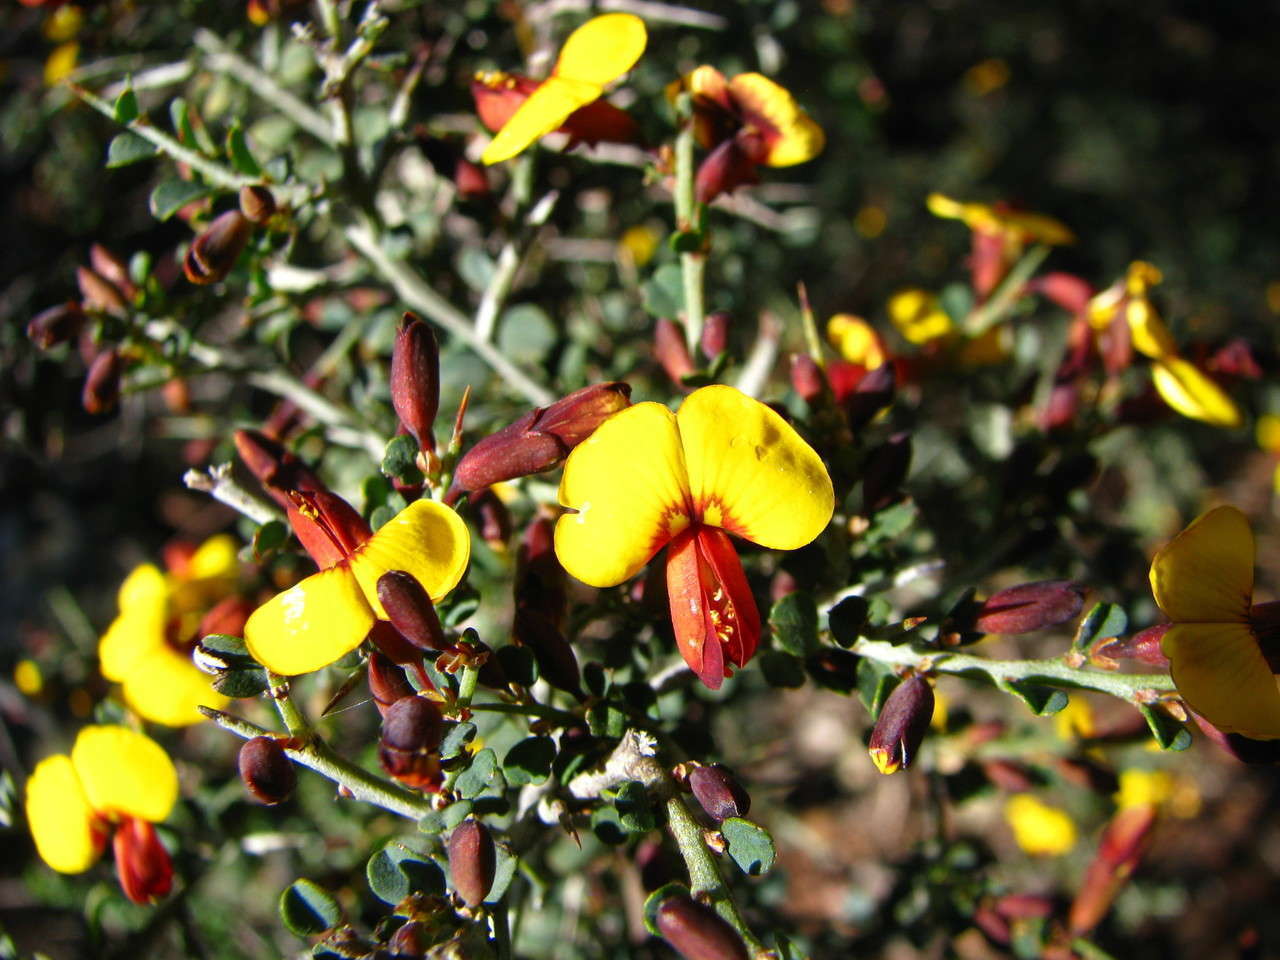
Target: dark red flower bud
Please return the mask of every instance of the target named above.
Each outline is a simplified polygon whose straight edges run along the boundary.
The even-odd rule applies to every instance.
[[[1127,310],[1122,307],[1114,318],[1099,334],[1099,350],[1102,357],[1104,367],[1109,374],[1117,374],[1128,368],[1132,361],[1133,354],[1132,333],[1126,316]]]
[[[698,203],[708,204],[721,194],[731,193],[741,187],[758,183],[759,179],[756,161],[752,159],[752,152],[739,138],[735,137],[722,142],[711,151],[699,166],[696,175],[695,186]]]
[[[436,943],[430,926],[420,921],[410,920],[399,927],[387,942],[387,948],[393,956],[407,958],[423,958],[428,950]]]
[[[443,720],[439,708],[432,702],[418,695],[402,697],[385,712],[378,752],[380,764],[387,773],[411,788],[434,792],[439,789],[443,781],[438,750],[443,730]]]
[[[1122,638],[1104,638],[1093,647],[1089,655],[1111,660],[1130,659],[1165,669],[1169,668],[1169,660],[1162,651],[1161,641],[1173,624],[1159,624]]]
[[[560,624],[564,616],[567,599],[567,574],[554,551],[554,521],[544,516],[538,516],[527,526],[517,556],[517,572],[515,588],[515,602],[518,607],[525,607],[540,613],[554,624]]]
[[[130,300],[136,295],[137,289],[129,274],[128,267],[122,259],[103,245],[95,243],[91,245],[89,252],[90,267],[100,277],[112,285],[126,300]]]
[[[1071,426],[1074,422],[1080,407],[1080,386],[1075,380],[1054,384],[1045,405],[1037,413],[1037,423],[1042,432],[1047,433]]]
[[[981,902],[975,910],[972,919],[974,924],[989,940],[1000,946],[1007,946],[1011,941],[1011,931],[1009,921],[997,912],[991,904]]]
[[[1079,614],[1084,600],[1084,589],[1070,581],[1042,581],[1019,585],[999,591],[981,604],[975,620],[975,629],[984,634],[1021,634],[1065,623]]]
[[[705,317],[700,344],[702,352],[706,359],[713,361],[728,348],[729,333],[731,318],[727,312],[717,311],[709,314]]]
[[[1068,926],[1073,935],[1078,936],[1088,933],[1103,919],[1120,890],[1140,861],[1150,843],[1157,818],[1157,807],[1153,804],[1143,804],[1119,810],[1104,831],[1095,858],[1088,868],[1069,914]]]
[[[79,303],[69,300],[67,303],[49,308],[41,312],[31,319],[26,330],[28,338],[39,348],[48,349],[78,337],[84,328],[86,317]]]
[[[267,736],[259,736],[247,740],[240,749],[238,760],[239,774],[250,796],[261,804],[274,805],[283,801],[291,795],[296,785],[296,769],[277,739]]]
[[[390,707],[401,699],[415,695],[415,691],[407,678],[403,669],[380,651],[376,650],[369,655],[367,674],[367,678],[371,694],[381,715],[385,718]]]
[[[368,524],[345,500],[322,488],[313,490],[298,490],[290,491],[287,515],[291,526],[302,545],[321,569],[326,569],[345,559],[373,535]]]
[[[712,908],[683,895],[676,895],[666,899],[657,907],[655,923],[662,936],[686,960],[747,960],[748,952],[740,937],[731,925],[717,914]]]
[[[982,770],[988,780],[999,789],[1012,793],[1018,793],[1030,790],[1034,785],[1034,780],[1025,766],[1014,761],[995,758],[982,762]]]
[[[101,351],[95,358],[88,369],[81,396],[83,408],[90,414],[103,414],[114,408],[119,399],[123,366],[123,361],[118,351],[113,347]]]
[[[868,372],[859,381],[853,392],[846,397],[842,404],[847,416],[851,428],[855,430],[870,422],[880,411],[892,404],[896,390],[896,377],[895,368],[892,363],[886,363]]]
[[[231,210],[216,217],[192,243],[183,262],[184,273],[191,283],[199,285],[212,284],[225,278],[246,246],[253,230],[253,224],[238,210]]]
[[[151,903],[169,893],[171,889],[173,872],[170,858],[150,822],[126,815],[118,823],[113,840],[113,848],[118,876],[123,891],[132,902],[143,905]]]
[[[586,438],[605,420],[629,404],[630,386],[620,382],[607,382],[580,389],[545,408],[536,409],[509,426],[479,441],[461,458],[454,475],[453,490],[457,492],[475,491],[499,482],[549,469],[557,464],[579,443]]]
[[[76,273],[77,281],[82,297],[82,305],[86,310],[122,315],[126,312],[127,304],[124,296],[114,284],[89,267],[79,266]]]
[[[443,628],[430,597],[417,579],[406,571],[394,570],[381,575],[377,583],[378,597],[391,622],[405,639],[419,649],[434,652],[440,651],[446,646]]]
[[[505,551],[512,532],[512,522],[510,512],[503,501],[490,488],[471,495],[470,502],[476,516],[476,525],[482,539],[495,551]]]
[[[862,510],[864,516],[870,516],[901,498],[901,488],[909,469],[912,453],[912,444],[910,434],[902,432],[894,434],[885,442],[869,452],[863,475]]]
[[[435,442],[432,430],[439,406],[440,371],[438,342],[431,327],[412,313],[405,312],[397,331],[391,359],[390,387],[393,406],[400,421],[418,443],[420,450],[435,450]]]
[[[702,808],[710,817],[718,822],[730,817],[745,817],[750,808],[750,798],[747,792],[727,768],[719,764],[694,767],[688,777],[689,787]]]
[[[490,832],[484,824],[472,818],[467,818],[452,831],[448,845],[448,861],[454,889],[468,906],[475,907],[483,903],[492,886],[496,868],[496,848]]]
[[[882,774],[891,774],[910,765],[928,730],[934,709],[934,695],[930,683],[921,676],[911,676],[901,681],[890,694],[883,706],[871,733],[868,750],[874,764]]]
[[[1027,290],[1039,294],[1073,315],[1084,313],[1095,292],[1092,286],[1082,278],[1066,272],[1049,272],[1033,279],[1027,283]]]
[[[277,213],[277,206],[273,195],[267,187],[260,185],[248,185],[240,189],[239,198],[240,210],[244,217],[253,224],[260,225],[266,224]]]
[[[793,389],[811,407],[825,396],[830,395],[830,388],[823,370],[808,353],[795,353],[791,357],[790,377]]]
[[[684,389],[683,378],[693,373],[695,368],[686,345],[684,331],[678,324],[667,318],[657,318],[654,335],[654,355],[675,386]]]
[[[249,470],[263,485],[267,493],[287,511],[294,503],[288,492],[300,490],[323,490],[326,486],[307,464],[275,440],[256,430],[241,429],[234,432],[233,438],[238,455]]]
[[[1222,376],[1257,380],[1263,376],[1263,370],[1255,356],[1255,351],[1251,344],[1242,338],[1233,338],[1210,356],[1205,365],[1209,372]]]
[[[1005,237],[1000,233],[980,231],[974,231],[971,236],[971,250],[969,260],[972,285],[978,301],[985,300],[1004,277],[1010,265],[1006,251]]]
[[[513,629],[513,642],[530,649],[538,666],[540,676],[552,686],[569,693],[580,700],[585,697],[580,684],[580,669],[572,647],[561,632],[558,626],[541,613],[528,607],[518,607],[515,614]]]

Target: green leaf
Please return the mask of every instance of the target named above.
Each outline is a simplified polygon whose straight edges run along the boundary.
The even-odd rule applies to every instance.
[[[236,171],[247,176],[257,178],[262,176],[261,168],[249,150],[243,130],[237,120],[228,131],[226,139],[226,151],[231,164]]]
[[[888,696],[897,685],[898,679],[889,666],[864,658],[857,666],[857,687],[860,700],[873,718],[878,717],[880,710]]]
[[[644,307],[653,317],[675,317],[683,311],[683,280],[681,268],[676,264],[664,264],[658,268],[642,287]]]
[[[127,125],[133,122],[139,115],[139,108],[136,95],[130,83],[127,83],[125,88],[116,99],[113,110],[114,119],[118,124]]]
[[[383,474],[398,478],[407,483],[414,484],[422,481],[422,475],[416,464],[418,449],[416,441],[409,434],[398,434],[387,443],[380,468]]]
[[[1192,737],[1188,729],[1163,711],[1146,704],[1141,704],[1137,707],[1146,721],[1154,739],[1163,750],[1172,751],[1183,751],[1191,745]]]
[[[371,530],[375,532],[396,516],[398,512],[395,508],[389,505],[384,504],[378,506],[370,513],[369,520]]]
[[[535,365],[544,363],[557,343],[558,337],[557,328],[541,308],[533,304],[518,304],[505,310],[498,325],[497,336],[498,347],[507,357],[520,364]]]
[[[447,827],[442,811],[431,811],[418,820],[418,828],[420,832],[433,835],[443,833]]]
[[[485,748],[475,754],[469,767],[458,776],[454,783],[454,791],[463,799],[474,799],[487,789],[499,773],[499,768],[495,752],[490,748]]]
[[[646,833],[655,829],[657,825],[653,808],[643,785],[636,781],[625,781],[613,790],[613,804],[618,813],[618,822],[622,829],[633,834]]]
[[[1068,695],[1064,691],[1021,680],[1012,680],[999,683],[1000,688],[1020,699],[1036,716],[1052,716],[1066,707],[1069,701]]]
[[[773,650],[765,650],[760,655],[760,667],[763,677],[770,686],[789,689],[799,688],[805,684],[805,674],[803,661],[789,654]]]
[[[602,843],[609,845],[620,845],[628,839],[629,833],[622,827],[620,815],[613,805],[600,806],[591,813],[591,830]]]
[[[232,699],[248,699],[257,697],[267,690],[269,683],[266,672],[262,667],[233,668],[221,671],[212,679],[212,686],[214,690]]]
[[[246,643],[241,637],[221,634],[210,634],[203,637],[199,643],[201,647],[213,654],[223,658],[245,658],[253,662],[249,655]]]
[[[169,179],[161,182],[152,192],[150,198],[150,211],[157,220],[163,221],[167,220],[183,207],[192,202],[207,196],[212,192],[207,186],[189,181],[178,179]]]
[[[494,880],[485,899],[484,903],[497,903],[505,894],[514,878],[518,864],[518,857],[507,843],[498,840],[495,844],[496,858]]]
[[[259,563],[270,554],[280,549],[287,541],[290,533],[289,529],[281,520],[269,520],[258,528],[254,533],[252,545],[254,560]]]
[[[370,858],[365,869],[370,889],[380,900],[391,905],[398,904],[412,893],[444,895],[445,887],[445,878],[440,866],[424,854],[411,848],[401,841],[391,840]]]
[[[799,947],[786,937],[780,934],[775,934],[775,950],[778,954],[780,960],[810,960],[809,954]]]
[[[108,147],[106,167],[110,169],[123,167],[155,156],[158,152],[157,148],[147,140],[132,131],[124,131],[113,138]]]
[[[1128,627],[1127,616],[1123,608],[1113,603],[1099,602],[1089,611],[1081,622],[1076,634],[1074,646],[1077,650],[1084,651],[1092,647],[1096,641],[1122,636]]]
[[[449,759],[459,755],[468,743],[472,741],[477,733],[475,724],[463,721],[456,724],[450,729],[448,729],[442,740],[440,748],[440,754],[443,759]]]
[[[771,836],[763,827],[743,818],[729,817],[720,824],[720,831],[726,841],[729,855],[741,870],[750,877],[765,874],[772,866],[776,857],[776,849]]]
[[[861,629],[868,623],[869,603],[864,596],[850,596],[844,598],[831,608],[828,614],[829,629],[835,642],[843,647],[852,647],[860,637]]]
[[[299,937],[306,937],[329,930],[337,926],[342,920],[341,910],[335,898],[310,880],[299,879],[283,891],[279,903],[279,910],[283,923],[290,932]]]
[[[876,513],[867,531],[863,534],[862,542],[867,545],[894,540],[908,530],[914,522],[918,511],[914,503],[907,500],[886,508]]]
[[[968,284],[956,282],[949,284],[941,290],[939,300],[941,306],[955,325],[961,325],[973,307],[973,294]]]
[[[441,811],[444,828],[451,830],[468,817],[474,810],[474,803],[470,800],[461,800],[453,802]]]
[[[668,238],[668,246],[675,253],[696,253],[702,250],[705,244],[705,237],[700,231],[675,231]]]
[[[774,604],[769,615],[769,624],[779,648],[795,657],[804,657],[818,648],[818,618],[816,605],[812,596],[804,591],[797,591],[783,597]]]
[[[533,736],[516,743],[505,755],[502,766],[508,784],[515,786],[544,782],[550,774],[556,755],[555,742],[550,737]]]

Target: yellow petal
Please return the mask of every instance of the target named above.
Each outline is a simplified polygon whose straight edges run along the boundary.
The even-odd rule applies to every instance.
[[[1226,428],[1234,428],[1241,425],[1242,417],[1238,408],[1226,392],[1191,363],[1179,357],[1165,357],[1152,365],[1152,376],[1155,387],[1167,404],[1183,416]]]
[[[1144,297],[1131,300],[1126,309],[1126,319],[1129,324],[1134,348],[1145,355],[1155,359],[1174,357],[1177,352],[1176,345],[1172,335],[1150,302]]]
[[[361,643],[374,623],[375,617],[356,579],[346,567],[340,565],[315,573],[256,609],[245,624],[244,637],[250,654],[275,674],[290,676],[311,672],[331,663],[355,648]]]
[[[417,500],[383,526],[352,555],[350,567],[375,615],[385,620],[386,616],[377,596],[377,580],[390,570],[402,570],[411,574],[421,584],[433,601],[440,601],[460,580],[469,562],[470,542],[467,527],[453,509],[433,500]]]
[[[1273,414],[1265,414],[1258,418],[1255,430],[1256,442],[1262,450],[1275,454],[1280,454],[1280,416]]]
[[[996,213],[997,217],[1005,229],[1017,232],[1025,239],[1050,245],[1061,245],[1075,243],[1075,235],[1068,227],[1056,219],[1047,215],[1029,211],[1007,210]]]
[[[603,91],[600,86],[564,78],[551,77],[535,90],[516,111],[498,132],[482,154],[482,162],[486,164],[499,163],[519,154],[539,138],[557,129],[574,111],[598,98]]]
[[[631,69],[644,51],[647,40],[647,32],[643,21],[637,16],[626,13],[610,13],[593,18],[576,29],[565,41],[553,72],[556,77],[582,81],[602,87]]]
[[[165,643],[138,657],[123,680],[123,694],[128,705],[146,720],[170,726],[183,726],[202,722],[204,718],[197,708],[198,704],[223,710],[228,699],[212,689],[210,676],[203,673],[188,658],[181,655]]]
[[[191,580],[234,577],[239,571],[238,546],[234,538],[226,534],[220,534],[204,541],[192,556],[187,567],[186,577]]]
[[[731,387],[716,385],[700,388],[683,401],[677,419],[693,501],[705,522],[772,549],[792,550],[811,542],[828,525],[834,509],[833,486],[825,467],[815,451],[772,409]]]
[[[1066,812],[1056,807],[1045,804],[1030,794],[1019,794],[1010,798],[1005,807],[1005,817],[1013,831],[1016,842],[1026,853],[1034,855],[1056,856],[1065,853],[1075,845],[1077,834],[1074,823]]]
[[[1221,730],[1256,739],[1280,739],[1280,694],[1275,677],[1247,625],[1242,623],[1178,623],[1171,627],[1162,640],[1162,649],[1170,661],[1171,674],[1180,694],[1191,708]]]
[[[591,586],[613,586],[636,574],[665,543],[689,525],[689,484],[675,416],[663,405],[648,402],[632,405],[606,421],[572,451],[565,465],[558,496],[561,504],[578,512],[560,517],[555,530],[555,550],[567,572]]]
[[[824,130],[798,105],[789,91],[759,73],[746,73],[734,77],[729,83],[731,94],[739,103],[766,123],[763,131],[769,148],[764,161],[768,166],[781,167],[807,162],[821,152],[825,145]]]
[[[931,192],[926,199],[926,206],[929,211],[940,218],[953,219],[964,219],[969,205],[960,202],[939,192]]]
[[[901,291],[892,296],[887,306],[890,320],[908,342],[921,345],[949,334],[953,328],[950,317],[941,307],[938,297],[924,290],[914,288]]]
[[[87,726],[78,735],[71,754],[71,760],[92,809],[107,817],[126,815],[153,822],[164,820],[176,802],[178,790],[177,774],[170,758],[158,744],[142,734],[121,725]]]
[[[145,652],[165,643],[165,630],[168,613],[168,592],[164,575],[154,565],[146,564],[134,569],[123,583],[118,593],[119,614],[102,636],[98,651],[103,675],[110,680],[118,682],[124,679],[134,661]]]
[[[879,336],[866,320],[850,314],[836,314],[828,322],[826,332],[828,342],[839,352],[843,359],[871,370],[877,368],[885,363],[885,353]]]
[[[1133,296],[1144,296],[1151,286],[1161,283],[1163,278],[1160,269],[1147,261],[1135,261],[1129,266],[1126,276],[1125,284],[1127,292]]]
[[[1247,520],[1234,506],[1224,505],[1203,514],[1156,554],[1150,570],[1150,582],[1155,600],[1166,615],[1176,622],[1246,622],[1251,605],[1254,575],[1254,539]]]
[[[30,830],[40,855],[51,868],[64,873],[76,873],[86,870],[97,858],[100,852],[93,833],[93,813],[70,757],[61,754],[46,758],[37,765],[26,785],[26,811]]]

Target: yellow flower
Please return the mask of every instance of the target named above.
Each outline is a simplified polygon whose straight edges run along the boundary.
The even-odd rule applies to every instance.
[[[718,385],[699,389],[685,399],[677,415],[653,402],[633,405],[610,418],[572,452],[566,462],[559,492],[560,503],[574,511],[560,518],[555,529],[555,551],[567,571],[590,586],[614,586],[635,575],[664,546],[670,545],[666,566],[669,601],[678,647],[692,670],[712,689],[719,688],[731,665],[743,666],[753,654],[760,634],[759,615],[728,533],[773,549],[794,550],[812,541],[827,525],[835,507],[831,480],[819,456],[772,409],[732,388]]]
[[[921,289],[913,288],[900,291],[892,296],[888,304],[888,309],[890,320],[906,340],[913,344],[922,345],[946,336],[952,332],[952,323],[950,317],[942,308],[938,296]]]
[[[116,827],[115,848],[117,867],[126,895],[140,904],[168,893],[172,874],[169,858],[150,825],[166,818],[176,802],[178,791],[177,771],[163,749],[148,737],[122,726],[88,726],[79,733],[70,756],[58,754],[44,759],[36,767],[26,785],[26,808],[29,826],[39,854],[51,868],[67,874],[86,871],[100,856],[111,828]]]
[[[1058,808],[1045,804],[1029,794],[1019,794],[1009,798],[1004,810],[1005,818],[1013,831],[1016,842],[1026,853],[1038,856],[1056,856],[1068,852],[1075,844],[1077,836],[1075,824],[1066,812]]]
[[[121,684],[127,705],[148,721],[174,726],[190,725],[204,720],[197,707],[201,705],[221,709],[228,700],[212,689],[209,677],[197,670],[188,653],[204,610],[231,589],[238,566],[234,539],[223,534],[204,542],[179,571],[166,575],[150,563],[138,567],[126,578],[118,594],[119,614],[100,639],[99,652],[103,676]]]
[[[849,314],[836,314],[828,322],[826,332],[828,341],[840,354],[843,359],[869,370],[876,369],[886,362],[886,352],[878,333],[865,319]]]
[[[997,234],[1013,239],[1020,243],[1029,242],[1057,245],[1074,243],[1075,237],[1071,230],[1055,218],[1037,213],[1012,209],[1004,206],[960,202],[935,191],[927,197],[926,204],[931,213],[941,218],[958,219],[976,233]]]
[[[1224,428],[1236,428],[1242,424],[1242,415],[1232,399],[1217,383],[1188,361],[1176,356],[1166,356],[1152,364],[1152,380],[1159,394],[1170,407],[1184,416]]]
[[[433,601],[438,601],[458,584],[469,561],[470,543],[467,527],[453,510],[436,501],[418,499],[362,543],[350,550],[335,537],[333,544],[341,558],[260,606],[245,623],[244,638],[252,656],[274,673],[289,676],[311,672],[329,664],[359,646],[377,620],[388,618],[378,597],[377,583],[383,574],[400,569],[415,577]],[[325,530],[323,515],[310,518]]]
[[[485,164],[498,163],[517,155],[541,137],[557,129],[575,112],[601,98],[606,86],[631,69],[644,51],[647,41],[647,31],[641,18],[625,13],[610,13],[591,19],[575,30],[566,40],[550,77],[533,89],[497,133],[480,157]]]
[[[1256,739],[1280,739],[1280,690],[1265,652],[1280,633],[1280,604],[1253,605],[1254,541],[1247,519],[1235,506],[1220,506],[1202,515],[1156,554],[1150,570],[1150,582],[1157,605],[1173,622],[1162,641],[1162,650],[1169,659],[1171,674],[1180,694],[1189,706],[1221,731]]]
[[[1067,706],[1053,716],[1055,734],[1063,740],[1086,739],[1093,737],[1095,733],[1095,722],[1091,704],[1081,696],[1072,696],[1069,700]]]

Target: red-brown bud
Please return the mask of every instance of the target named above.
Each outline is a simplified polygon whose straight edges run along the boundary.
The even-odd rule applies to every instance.
[[[672,381],[677,387],[684,388],[683,378],[693,373],[695,368],[686,345],[684,331],[678,324],[667,318],[659,318],[656,322],[654,336],[654,356]]]
[[[411,920],[398,927],[387,943],[387,948],[391,955],[398,958],[424,958],[427,952],[435,943],[435,937],[430,927],[421,921]],[[380,952],[374,956],[383,956]]]
[[[91,245],[89,252],[90,267],[100,277],[112,285],[127,300],[131,300],[136,294],[137,288],[130,277],[127,265],[118,256],[103,245],[95,243]]]
[[[277,206],[273,195],[267,187],[260,185],[247,185],[241,188],[239,195],[239,202],[240,210],[244,217],[252,223],[258,225],[266,224],[277,213]]]
[[[499,482],[549,469],[557,464],[579,443],[586,438],[605,420],[629,404],[630,386],[620,382],[609,382],[585,387],[546,407],[535,409],[509,426],[479,441],[460,459],[455,472],[452,489],[457,492],[475,491]]]
[[[1091,657],[1100,657],[1110,660],[1129,659],[1165,669],[1169,668],[1169,661],[1163,652],[1161,642],[1164,636],[1173,625],[1167,623],[1153,626],[1126,637],[1118,638],[1104,638],[1094,645],[1090,653]]]
[[[1205,367],[1209,372],[1220,376],[1256,380],[1263,376],[1263,370],[1256,357],[1253,346],[1242,338],[1234,338],[1219,348],[1206,360]]]
[[[400,421],[418,443],[420,450],[435,450],[435,442],[432,430],[439,406],[440,371],[438,342],[431,327],[412,313],[405,312],[398,328],[392,354],[390,378],[390,387],[393,406]]]
[[[717,311],[709,314],[705,317],[700,344],[701,351],[707,360],[713,361],[728,348],[729,333],[731,318],[727,312]]]
[[[515,588],[515,605],[539,612],[554,624],[560,624],[564,616],[567,599],[567,574],[554,551],[554,522],[546,516],[537,516],[526,528],[517,556],[517,572]]]
[[[892,435],[886,442],[873,449],[868,455],[866,468],[863,472],[862,511],[864,516],[870,516],[901,498],[901,486],[908,472],[912,454],[912,443],[909,433],[901,432]]]
[[[486,826],[478,820],[467,818],[452,831],[448,845],[448,861],[454,889],[468,906],[475,907],[483,903],[492,886],[496,869],[496,848],[490,832]]]
[[[731,925],[711,908],[684,895],[675,895],[664,900],[656,910],[655,923],[662,936],[686,960],[747,960],[748,952],[740,937]]]
[[[125,894],[133,903],[146,905],[170,893],[173,872],[170,858],[150,822],[126,815],[118,823],[113,840],[113,849],[119,881]]]
[[[74,339],[79,336],[84,327],[86,318],[80,304],[74,301],[69,301],[63,304],[46,309],[31,319],[26,329],[28,338],[40,349],[49,349],[57,345]]]
[[[394,570],[381,575],[377,583],[378,598],[392,623],[403,637],[419,649],[434,652],[442,650],[445,646],[444,630],[429,596],[418,580],[406,571]]]
[[[843,406],[851,428],[856,430],[872,420],[880,411],[892,404],[896,390],[896,377],[895,368],[892,363],[885,363],[880,366],[867,372],[859,381],[853,392],[844,399]]]
[[[1031,790],[1035,782],[1026,767],[1014,761],[998,758],[983,760],[982,767],[983,773],[991,783],[1001,790],[1012,793],[1019,793]]]
[[[552,686],[569,693],[580,700],[584,697],[580,682],[580,669],[573,649],[557,625],[540,612],[528,607],[517,607],[513,628],[513,642],[530,649],[538,666],[540,676]]]
[[[910,765],[928,730],[934,709],[934,695],[930,683],[921,676],[912,676],[902,680],[885,701],[872,731],[868,746],[870,757],[881,774],[891,774]]]
[[[370,655],[368,660],[367,679],[371,694],[377,708],[384,719],[391,706],[402,698],[414,696],[415,692],[405,674],[403,669],[380,651],[375,650]]]
[[[290,797],[296,785],[296,769],[277,739],[267,736],[259,736],[247,740],[240,749],[238,759],[239,773],[248,793],[258,802],[265,805],[275,805]]]
[[[1086,309],[1095,292],[1092,286],[1082,278],[1066,272],[1049,272],[1031,280],[1027,285],[1027,290],[1039,294],[1073,315],[1082,314]]]
[[[747,792],[727,768],[718,763],[694,768],[688,775],[689,787],[702,808],[710,817],[718,822],[730,817],[745,817],[750,808],[750,798]]]
[[[113,347],[101,351],[90,364],[83,387],[81,396],[83,408],[90,414],[103,414],[114,408],[119,399],[123,366],[123,361],[118,351]]]
[[[118,288],[99,273],[89,267],[79,266],[76,273],[77,283],[82,296],[82,305],[86,310],[122,315],[126,312],[127,304],[124,296]]]
[[[1143,804],[1119,810],[1104,831],[1095,858],[1087,870],[1069,914],[1068,926],[1073,935],[1079,936],[1089,932],[1103,919],[1115,898],[1149,846],[1156,821],[1157,809],[1154,804]]]
[[[999,898],[994,905],[996,911],[1002,916],[1012,919],[1029,919],[1046,918],[1052,915],[1054,911],[1054,900],[1047,896],[1035,894],[1008,894]]]
[[[434,792],[438,790],[443,781],[438,750],[443,730],[443,720],[438,707],[432,702],[418,695],[402,697],[385,712],[378,754],[380,764],[387,773],[411,788]]]
[[[830,395],[830,388],[823,370],[808,353],[796,353],[791,356],[790,378],[793,389],[810,407],[820,401],[823,396]]]
[[[1047,433],[1071,426],[1077,415],[1080,404],[1080,386],[1075,380],[1069,380],[1064,382],[1056,383],[1051,389],[1045,405],[1037,412],[1037,423],[1042,432]]]
[[[1021,634],[1065,623],[1079,614],[1084,598],[1084,590],[1072,581],[1042,581],[1019,585],[999,591],[981,604],[975,620],[975,629],[984,634]]]
[[[253,224],[238,210],[231,210],[216,217],[192,243],[183,262],[184,273],[191,283],[199,285],[212,284],[225,278],[246,246],[253,230]]]
[[[293,504],[289,491],[302,490],[323,490],[325,485],[307,464],[275,440],[256,430],[241,429],[234,432],[233,438],[238,455],[249,470],[263,485],[267,493],[287,511]]]
[[[756,161],[752,159],[751,152],[737,136],[722,142],[712,150],[697,168],[695,185],[698,203],[707,204],[723,193],[731,193],[742,186],[758,183],[759,179]]]
[[[368,523],[345,500],[324,489],[291,491],[287,513],[290,524],[300,542],[321,569],[326,569],[345,559],[372,536]]]
[[[476,526],[481,537],[494,551],[505,551],[512,532],[511,514],[503,500],[490,488],[471,495],[470,502],[476,517]]]

